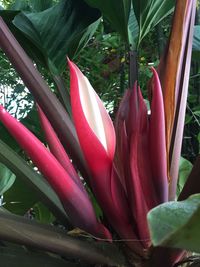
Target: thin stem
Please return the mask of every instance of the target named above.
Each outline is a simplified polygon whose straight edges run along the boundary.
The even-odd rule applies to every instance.
[[[129,85],[130,89],[132,89],[136,81],[138,81],[138,53],[139,52],[130,50],[129,53]]]

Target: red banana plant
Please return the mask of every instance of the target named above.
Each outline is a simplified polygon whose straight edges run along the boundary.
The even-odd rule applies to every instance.
[[[150,246],[150,239],[146,217],[149,210],[166,200],[168,186],[167,181],[166,153],[165,144],[165,130],[163,100],[161,88],[156,71],[153,68],[154,80],[150,120],[148,117],[147,108],[139,88],[136,87],[125,95],[128,100],[128,108],[125,116],[127,120],[122,121],[121,110],[125,109],[123,100],[117,117],[116,129],[119,143],[123,142],[127,144],[127,155],[119,165],[114,159],[116,143],[115,129],[112,122],[101,101],[87,79],[73,62],[69,61],[71,80],[70,84],[72,112],[75,126],[82,151],[85,157],[90,174],[90,185],[110,224],[118,234],[136,254],[144,255],[144,250]],[[6,127],[26,152],[56,192],[74,225],[96,236],[108,240],[112,239],[109,231],[96,219],[92,205],[81,181],[50,123],[40,108],[38,107],[41,123],[45,132],[50,151],[27,129],[0,106],[0,119]],[[127,175],[120,178],[120,164],[127,164]],[[124,124],[124,135],[119,134],[120,124]],[[116,157],[120,153],[117,148]]]
[[[169,193],[168,182],[174,196],[176,177],[168,181],[169,167],[169,148],[173,139],[172,128],[176,125],[174,117],[179,117],[179,99],[176,95],[179,80],[172,89],[172,93],[167,93],[166,85],[169,71],[170,58],[165,67],[161,65],[159,69],[161,84],[157,73],[153,68],[152,90],[151,95],[151,109],[149,113],[139,87],[136,82],[133,89],[127,91],[120,105],[114,126],[101,101],[87,79],[73,62],[69,61],[71,79],[70,84],[72,113],[76,131],[80,145],[87,167],[90,185],[109,223],[122,240],[137,254],[144,257],[147,250],[151,245],[146,216],[149,210],[169,199]],[[45,132],[47,141],[50,151],[27,129],[19,122],[7,113],[4,108],[0,105],[0,119],[26,152],[56,192],[73,224],[97,237],[107,240],[112,240],[111,234],[103,224],[97,220],[92,205],[85,189],[69,158],[50,123],[51,119],[47,119],[41,109],[45,108],[41,105],[42,101],[38,101],[40,105],[39,111],[41,123]],[[193,26],[195,1],[181,0],[177,1],[181,6],[184,18],[181,23],[182,31],[188,32],[188,28]],[[184,48],[188,55],[178,54],[179,61],[175,67],[176,73],[187,71],[185,88],[188,81],[188,68],[180,68],[190,56],[190,43],[185,43]],[[183,43],[191,39],[192,31],[189,30],[190,38],[183,37]],[[172,100],[172,115],[169,110],[170,96]],[[181,132],[183,112],[181,112],[181,124],[177,132]],[[181,10],[178,4],[175,11]],[[73,133],[74,138],[76,141],[76,134]],[[163,68],[166,72],[163,77]],[[178,145],[180,151],[180,141]],[[177,163],[173,166],[177,168]]]

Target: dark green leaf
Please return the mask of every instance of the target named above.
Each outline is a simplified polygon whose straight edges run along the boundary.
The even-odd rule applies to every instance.
[[[17,177],[12,187],[4,194],[3,199],[3,206],[9,211],[15,214],[22,215],[24,215],[29,209],[33,207],[34,204],[38,201],[38,197],[32,189],[25,183]]]
[[[154,246],[163,246],[168,247],[179,248],[188,250],[196,252],[200,252],[200,229],[199,225],[200,217],[200,194],[192,196],[185,201],[175,202],[171,202],[163,204],[155,208],[148,213],[148,219],[152,241]]]
[[[20,11],[7,10],[2,10],[4,11],[0,11],[0,15],[4,20],[8,26],[9,28],[15,36],[18,41],[23,47],[24,49],[31,58],[37,63],[39,62],[40,64],[45,65],[45,60],[44,56],[40,50],[35,46],[33,42],[32,42],[17,28],[16,28],[12,22],[17,14],[19,14]]]
[[[55,222],[55,217],[53,215],[46,206],[45,206],[40,202],[39,202],[35,204],[33,208],[34,212],[34,218],[40,222],[42,223],[46,223],[49,224],[53,222],[54,220]]]
[[[16,177],[6,166],[1,163],[0,164],[0,195],[3,195],[13,184],[15,180],[15,176]]]
[[[38,12],[43,11],[53,6],[53,0],[30,0],[29,2],[31,9],[32,12]]]
[[[80,0],[75,1],[71,0],[64,0],[56,5],[42,12],[35,13],[21,13],[14,18],[13,22],[16,27],[33,43],[44,56],[46,65],[51,67],[51,71],[57,74],[63,71],[66,65],[66,55],[72,58],[79,48],[82,48],[83,44],[87,42],[95,28],[88,28],[91,24],[99,18],[99,12],[95,9],[90,8],[87,4]]]
[[[167,16],[173,11],[175,3],[175,0],[132,0],[132,3],[139,27],[139,33],[138,46],[142,40],[147,34],[151,30],[163,19]]]
[[[130,11],[131,4],[131,0],[118,0],[117,2],[114,0],[84,0],[93,7],[100,9],[103,14],[110,22],[114,29],[120,33],[124,39],[124,40],[128,42],[128,23]]]

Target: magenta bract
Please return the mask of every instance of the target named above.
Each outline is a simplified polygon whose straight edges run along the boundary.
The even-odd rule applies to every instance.
[[[143,255],[143,248],[147,249],[150,245],[150,239],[146,216],[150,209],[167,200],[168,196],[167,165],[165,139],[165,125],[163,99],[160,83],[156,72],[153,68],[153,83],[151,107],[151,114],[149,115],[139,87],[135,84],[133,89],[126,92],[118,111],[114,128],[112,121],[102,103],[87,79],[73,62],[69,61],[71,79],[70,84],[72,112],[74,122],[80,144],[90,175],[89,183],[100,205],[110,224],[122,239],[127,240],[126,244],[138,254]],[[37,109],[50,151],[27,129],[19,122],[7,113],[1,105],[0,110],[0,119],[26,152],[57,193],[66,211],[74,225],[100,238],[111,239],[111,234],[96,218],[92,205],[85,189],[67,154],[50,123],[40,107]]]
[[[0,105],[0,119],[8,130],[14,137],[20,145],[30,157],[34,163],[38,168],[58,195],[65,209],[73,224],[78,227],[98,237],[103,238],[107,238],[111,239],[111,236],[108,230],[101,224],[97,221],[91,202],[84,191],[83,193],[84,187],[80,188],[74,181],[60,164],[57,160],[33,134],[19,122],[14,118]]]

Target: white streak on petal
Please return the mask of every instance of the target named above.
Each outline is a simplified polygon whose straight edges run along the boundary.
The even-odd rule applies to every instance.
[[[90,83],[86,77],[79,71],[78,72],[78,78],[80,97],[83,110],[84,113],[89,125],[100,141],[104,147],[107,152],[107,147],[106,137],[105,135],[104,126],[101,114],[98,105],[96,98],[96,94]]]

